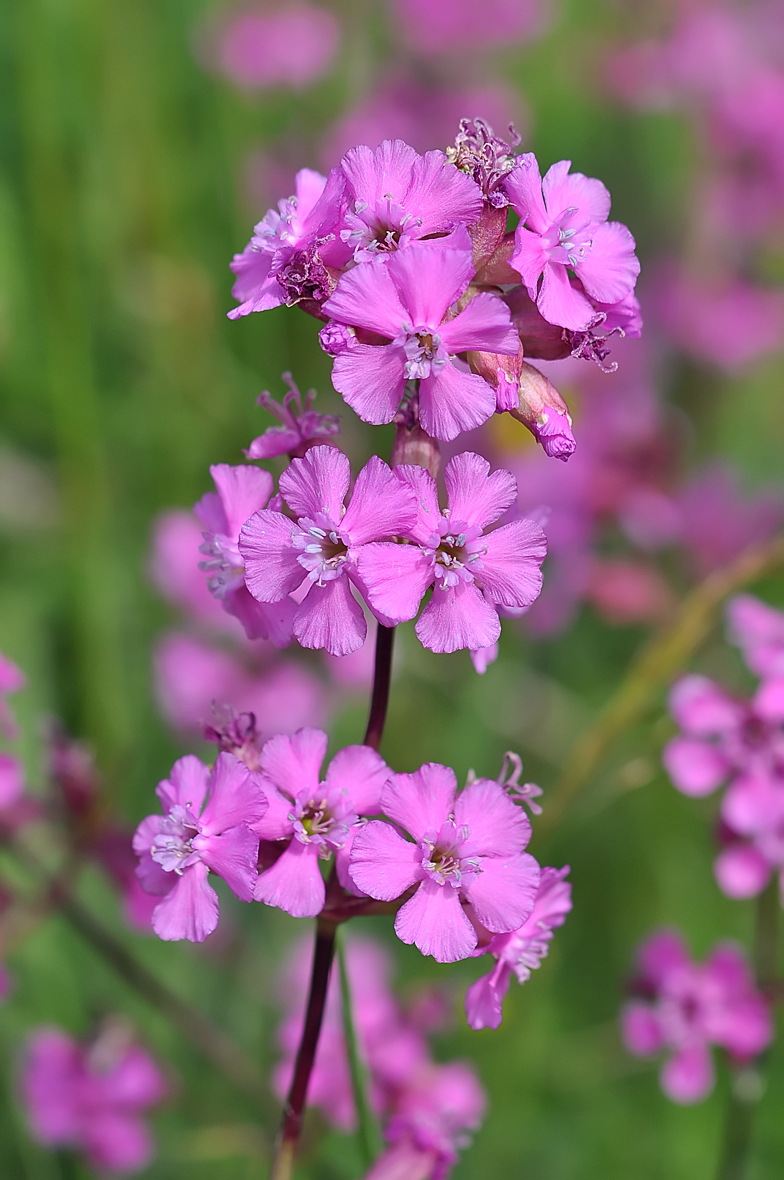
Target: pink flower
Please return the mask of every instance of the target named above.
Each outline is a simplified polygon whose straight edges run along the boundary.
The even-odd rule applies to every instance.
[[[4,697],[22,690],[26,686],[27,680],[25,674],[17,666],[0,652],[0,733],[11,740],[16,736],[17,730],[13,715]]]
[[[443,151],[434,150],[420,156],[410,145],[399,139],[385,141],[374,151],[365,146],[357,146],[348,151],[341,161],[341,169],[346,179],[346,195],[349,205],[339,237],[355,261],[371,261],[374,257],[402,248],[421,238],[447,234],[459,225],[467,226],[478,219],[482,211],[482,193],[472,179],[448,163]]]
[[[21,1075],[21,1091],[31,1132],[37,1141],[49,1147],[71,1147],[83,1151],[95,1170],[125,1175],[143,1170],[152,1159],[155,1149],[141,1112],[162,1100],[167,1089],[162,1073],[150,1055],[130,1039],[124,1027],[110,1027],[90,1046],[81,1046],[57,1028],[38,1028],[28,1039]]]
[[[357,562],[371,608],[397,623],[415,617],[425,590],[434,585],[433,595],[415,627],[422,645],[438,652],[491,647],[500,638],[499,608],[529,607],[541,590],[540,566],[547,550],[543,532],[532,520],[520,519],[491,532],[485,532],[513,502],[517,486],[511,473],[501,470],[490,474],[490,464],[479,455],[464,453],[451,458],[445,470],[448,510],[440,512],[435,479],[423,468],[397,467],[395,472],[416,491],[420,518],[405,534],[414,544],[375,543],[365,546]]]
[[[542,869],[540,882],[532,912],[520,928],[510,933],[493,935],[487,944],[476,953],[491,953],[497,960],[495,967],[468,988],[465,1003],[467,1020],[472,1029],[499,1028],[502,1018],[502,1003],[513,971],[521,985],[526,982],[548,953],[554,930],[563,924],[572,907],[570,884],[565,881],[570,867],[559,870],[547,867]]]
[[[744,498],[738,485],[737,475],[729,465],[715,463],[706,467],[685,485],[675,502],[680,518],[680,538],[698,574],[702,575],[728,563],[751,544],[768,540],[774,533],[784,517],[784,500],[779,489],[751,498]]]
[[[605,305],[617,304],[632,293],[639,270],[633,237],[623,224],[607,221],[610,207],[610,194],[602,183],[578,173],[569,174],[570,161],[562,161],[552,166],[542,181],[535,156],[529,153],[521,156],[517,165],[505,178],[504,187],[521,221],[515,233],[515,250],[510,263],[520,274],[531,298],[535,299],[544,318],[565,328],[579,331],[587,328],[597,313],[593,301]],[[570,284],[568,268],[572,269],[584,289],[585,295]]]
[[[395,12],[409,47],[415,52],[437,54],[463,49],[475,50],[498,44],[507,45],[524,40],[541,33],[546,22],[547,4],[539,0],[488,0],[487,4],[479,6],[472,0],[395,0]]]
[[[641,947],[638,956],[639,974],[634,988],[647,998],[628,1002],[622,1013],[622,1031],[627,1048],[637,1056],[647,1056],[664,1049],[672,1053],[660,1072],[661,1089],[675,1102],[686,1104],[702,1100],[714,1085],[714,1069],[709,1047],[712,1043],[724,1047],[738,1063],[750,1060],[768,1046],[774,1036],[767,999],[757,991],[742,952],[729,944],[719,945],[703,965],[693,963],[679,934],[665,930],[651,936]]]
[[[265,734],[296,729],[305,724],[317,724],[323,720],[325,712],[324,694],[319,680],[307,669],[291,661],[267,667],[257,664],[251,665],[226,651],[187,635],[175,632],[163,635],[157,644],[154,657],[156,693],[164,718],[175,728],[182,731],[198,730],[212,717],[214,703],[219,708],[229,706],[238,712],[251,711],[262,719]]]
[[[191,512],[175,509],[162,512],[154,521],[152,535],[152,549],[149,566],[151,579],[162,596],[197,619],[221,631],[235,633],[245,633],[238,621],[226,612],[221,601],[211,594],[199,565],[201,558],[200,547],[204,540],[203,528]]]
[[[251,828],[269,808],[259,777],[229,754],[220,753],[212,770],[191,754],[179,759],[173,766],[170,779],[161,781],[156,790],[165,812],[164,816],[149,816],[140,823],[133,840],[133,848],[141,860],[136,872],[146,892],[162,896],[153,914],[152,927],[162,940],[187,939],[201,943],[218,924],[218,897],[208,881],[208,871],[217,872],[239,899],[251,902],[256,881],[259,838]]]
[[[22,798],[25,778],[22,765],[18,759],[4,751],[0,751],[0,811],[10,808]]]
[[[278,202],[278,211],[270,209],[255,227],[253,236],[243,252],[234,256],[230,269],[238,276],[232,290],[233,296],[242,304],[228,313],[229,318],[235,319],[253,312],[267,310],[285,303],[291,305],[309,300],[324,300],[334,286],[318,254],[317,247],[336,227],[343,199],[344,178],[339,170],[333,169],[328,178],[307,168],[296,173],[296,195]]]
[[[248,589],[259,603],[278,603],[292,592],[306,589],[294,614],[293,633],[303,647],[324,648],[334,655],[346,655],[362,646],[368,630],[362,609],[351,593],[351,583],[356,581],[356,556],[361,547],[378,539],[400,534],[412,525],[416,514],[412,490],[398,479],[383,461],[374,456],[358,474],[349,508],[343,507],[350,480],[349,459],[333,447],[313,447],[302,459],[294,459],[279,481],[280,491],[296,519],[277,511],[259,510],[244,524],[238,547],[245,566]]]
[[[238,86],[249,89],[261,89],[283,85],[298,89],[305,87],[325,74],[333,63],[340,41],[340,26],[331,12],[302,2],[287,5],[275,11],[251,10],[233,13],[220,33],[216,66]]]
[[[298,389],[289,373],[283,373],[283,379],[290,387],[281,404],[275,401],[267,390],[261,393],[256,402],[280,419],[280,425],[268,427],[266,431],[252,442],[245,454],[251,459],[268,459],[287,454],[291,457],[302,457],[308,449],[339,433],[339,423],[336,417],[317,413],[311,407],[316,395],[313,389],[307,393],[304,406]]]
[[[499,783],[477,779],[459,794],[453,770],[430,762],[413,774],[395,774],[382,791],[381,808],[393,823],[372,820],[354,837],[348,874],[361,891],[379,900],[394,901],[415,885],[415,892],[396,914],[395,929],[401,940],[445,963],[467,957],[477,944],[477,934],[461,903],[469,903],[481,924],[494,933],[516,930],[531,913],[540,877],[538,862],[524,850],[530,837],[530,824],[524,812],[512,802]],[[394,824],[411,834],[412,840],[404,839]]]
[[[223,602],[224,609],[240,619],[249,638],[269,639],[280,649],[291,641],[295,605],[286,595],[273,604],[259,602],[247,590],[243,561],[238,546],[241,528],[252,515],[267,504],[275,486],[270,472],[247,465],[233,467],[225,463],[209,468],[218,492],[205,494],[193,509],[205,529],[201,552],[208,556],[200,564],[201,568],[209,572],[208,585],[212,593]]]
[[[784,612],[777,610],[751,595],[744,594],[735,596],[727,603],[727,616],[731,642],[739,646],[749,668],[758,676],[769,678],[784,676]]]
[[[379,813],[382,790],[391,773],[377,752],[366,746],[350,746],[339,751],[328,767],[324,781],[320,782],[320,768],[327,751],[328,735],[321,730],[305,728],[290,736],[276,735],[264,745],[259,760],[262,782],[270,806],[253,829],[262,840],[290,842],[272,866],[260,874],[254,890],[255,898],[298,917],[314,917],[322,910],[325,900],[325,886],[318,862],[334,854],[340,883],[352,886],[347,870],[350,847],[361,816]]]
[[[463,227],[446,238],[434,241],[416,241],[382,259],[360,265],[342,277],[333,296],[324,304],[324,312],[347,326],[376,334],[386,341],[382,344],[356,343],[335,355],[332,383],[363,420],[376,424],[393,421],[409,380],[418,379],[420,425],[433,437],[449,440],[487,420],[495,410],[495,391],[481,378],[456,366],[453,359],[458,353],[472,350],[517,355],[519,343],[506,307],[496,295],[481,293],[452,319],[445,319],[448,310],[465,290],[474,274],[470,241]]]

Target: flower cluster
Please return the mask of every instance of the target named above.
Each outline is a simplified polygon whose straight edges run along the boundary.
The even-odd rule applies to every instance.
[[[350,149],[327,177],[303,168],[297,175],[296,193],[258,223],[248,246],[231,264],[237,278],[233,292],[241,305],[229,314],[232,318],[284,304],[298,306],[327,322],[320,334],[321,345],[333,358],[333,385],[365,422],[392,422],[405,398],[416,396],[420,425],[434,438],[448,440],[485,422],[494,412],[521,408],[523,421],[543,443],[552,433],[553,411],[566,431],[568,420],[565,405],[530,407],[522,357],[596,353],[609,330],[639,335],[639,315],[633,292],[639,268],[629,230],[608,220],[610,197],[603,183],[570,172],[567,160],[553,166],[542,181],[534,155],[515,156],[513,146],[495,137],[482,121],[464,121],[453,149],[420,154],[402,140],[386,140],[374,151],[364,145]],[[523,335],[509,311],[517,290],[531,302]],[[507,231],[507,206],[521,219],[516,231]],[[549,328],[556,331],[544,354],[536,346]],[[505,302],[491,287],[509,286]]]
[[[430,1021],[415,1005],[404,1012],[389,989],[390,961],[382,946],[369,940],[355,937],[346,942],[346,967],[359,1051],[369,1075],[369,1099],[376,1114],[383,1117],[388,1146],[365,1179],[374,1180],[412,1174],[444,1179],[457,1159],[457,1148],[467,1144],[466,1132],[479,1126],[486,1105],[483,1091],[470,1067],[462,1062],[435,1064],[425,1036]],[[328,1120],[344,1131],[354,1128],[356,1121],[337,974],[333,969],[327,996],[324,1024],[309,1087],[309,1103],[319,1107]],[[274,1073],[274,1086],[283,1099],[293,1074],[295,1052],[300,1039],[307,987],[309,947],[304,942],[296,946],[281,976],[281,994],[288,1012],[277,1035],[283,1056]],[[441,1007],[436,996],[435,1002],[418,1006],[431,1009]]]
[[[135,1041],[124,1023],[108,1023],[90,1044],[80,1044],[56,1027],[39,1028],[29,1038],[22,1067],[21,1092],[31,1132],[37,1141],[47,1146],[79,1149],[100,1174],[126,1175],[143,1170],[152,1158],[154,1147],[142,1113],[163,1099],[168,1086],[154,1059]]]
[[[686,1104],[699,1101],[710,1092],[715,1081],[710,1045],[722,1046],[736,1065],[743,1065],[762,1051],[772,1041],[773,1029],[768,1002],[756,988],[743,953],[731,944],[719,945],[703,965],[693,962],[679,934],[664,930],[650,936],[638,951],[637,973],[630,987],[639,998],[631,1000],[622,1011],[622,1031],[627,1048],[636,1055],[649,1056],[664,1050],[670,1053],[660,1072],[661,1088],[673,1101]]]
[[[784,615],[747,595],[732,601],[729,610],[732,631],[746,651],[749,665],[763,677],[751,701],[737,700],[708,678],[696,675],[685,676],[671,689],[670,709],[682,732],[663,750],[663,762],[676,788],[691,796],[708,795],[723,783],[729,783],[722,799],[720,837],[724,846],[714,866],[720,888],[734,898],[754,896],[764,888],[772,872],[784,870],[784,659]]]

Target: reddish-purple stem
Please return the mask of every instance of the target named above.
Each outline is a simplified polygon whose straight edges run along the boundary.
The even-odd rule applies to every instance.
[[[378,624],[375,657],[374,678],[369,716],[364,740],[364,744],[378,750],[380,746],[386,719],[389,698],[393,648],[395,629]]]

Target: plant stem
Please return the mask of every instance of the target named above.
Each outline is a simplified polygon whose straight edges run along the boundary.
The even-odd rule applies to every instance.
[[[752,1143],[755,1108],[763,1092],[763,1070],[766,1054],[762,1055],[735,1074],[726,1115],[723,1149],[717,1173],[717,1180],[745,1180]],[[757,898],[756,909],[754,960],[757,984],[761,991],[770,993],[776,989],[778,960],[779,888],[778,878],[775,874],[768,886]]]
[[[617,738],[643,716],[652,699],[684,665],[708,634],[716,612],[725,598],[775,568],[784,564],[784,535],[779,535],[766,544],[751,546],[729,565],[713,572],[687,594],[679,604],[670,620],[644,647],[634,660],[619,687],[601,711],[596,721],[578,740],[570,755],[563,774],[553,790],[543,815],[536,825],[538,833],[551,830],[566,808],[590,782]]]
[[[363,744],[370,746],[375,750],[379,749],[386,719],[389,698],[393,648],[395,629],[378,624],[375,655],[374,678],[369,716]]]
[[[345,942],[342,937],[338,939],[337,950],[340,978],[343,1025],[359,1131],[358,1137],[363,1154],[365,1167],[369,1167],[381,1151],[382,1146],[380,1132],[368,1098],[368,1072],[360,1056],[356,1027],[353,1017],[350,982],[347,969]]]
[[[289,1180],[293,1173],[295,1154],[300,1134],[307,1093],[322,1024],[330,975],[335,949],[337,926],[318,918],[310,989],[302,1035],[296,1058],[293,1079],[284,1109],[282,1125],[275,1152],[270,1180]]]

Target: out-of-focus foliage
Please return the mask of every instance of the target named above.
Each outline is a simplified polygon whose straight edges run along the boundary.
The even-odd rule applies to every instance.
[[[130,827],[151,810],[153,786],[189,746],[166,728],[154,701],[151,660],[154,639],[175,614],[157,598],[147,575],[151,522],[164,507],[188,507],[209,487],[208,464],[236,461],[268,419],[253,403],[261,388],[281,393],[281,372],[319,390],[319,410],[342,415],[342,442],[354,461],[388,450],[391,434],[363,426],[330,388],[328,359],[317,346],[315,321],[284,308],[229,324],[230,259],[278,191],[277,173],[321,162],[337,120],[368,92],[399,43],[389,4],[332,3],[344,33],[335,66],[307,89],[240,90],[211,69],[204,46],[215,11],[183,0],[29,0],[0,8],[0,382],[0,649],[25,669],[30,683],[17,705],[32,792],[44,777],[39,719],[51,713],[94,746],[117,813]],[[722,897],[713,879],[710,810],[678,796],[659,767],[659,749],[673,731],[661,697],[554,832],[530,845],[543,864],[571,864],[575,908],[539,973],[508,995],[501,1031],[470,1033],[462,1015],[462,993],[479,972],[471,962],[441,969],[401,944],[393,946],[404,991],[437,978],[454,996],[454,1022],[436,1044],[443,1057],[475,1060],[490,1097],[489,1115],[454,1177],[535,1176],[545,1180],[632,1176],[637,1180],[702,1180],[713,1174],[721,1140],[728,1079],[698,1108],[676,1109],[658,1092],[655,1068],[625,1055],[615,1021],[634,945],[656,924],[680,925],[700,958],[718,937],[751,942],[751,907]],[[546,164],[564,157],[613,193],[613,215],[633,228],[644,267],[666,251],[683,251],[695,151],[693,132],[678,111],[633,114],[605,90],[603,60],[611,42],[642,39],[654,21],[647,6],[574,0],[561,6],[540,39],[500,52],[481,69],[468,51],[419,70],[422,81],[484,85],[489,68],[525,117],[524,147]],[[494,777],[506,749],[518,749],[546,798],[575,739],[612,691],[647,633],[642,625],[615,627],[584,606],[567,631],[543,641],[507,624],[498,661],[478,678],[466,654],[437,657],[417,646],[410,624],[401,631],[384,756],[399,771],[433,760]],[[262,1174],[279,1113],[272,1094],[261,1116],[58,919],[49,919],[7,956],[16,992],[0,1011],[1,1087],[10,1098],[19,1044],[32,1025],[53,1021],[80,1035],[108,1010],[127,1012],[175,1079],[172,1099],[155,1120],[160,1150],[149,1177],[239,1180]],[[268,1071],[275,1059],[275,967],[301,924],[259,905],[244,907],[222,890],[222,929],[203,948],[121,933],[149,967],[214,1017]],[[731,375],[674,354],[663,367],[661,391],[686,437],[690,464],[718,455],[736,462],[747,490],[781,474],[784,415],[781,357],[769,356]],[[757,1127],[754,1180],[778,1177],[783,1156],[784,1056],[776,1045]],[[59,1161],[31,1144],[15,1101],[0,1106],[2,1174],[33,1180],[66,1177]],[[351,1180],[362,1171],[353,1140],[323,1128],[313,1116],[297,1176]],[[743,689],[749,681],[717,630],[695,665]],[[366,702],[342,696],[331,726],[331,749],[361,739]],[[96,868],[81,877],[80,896],[120,932],[118,901]],[[756,587],[774,605],[784,601],[780,575]],[[391,943],[389,923],[373,918],[366,926]],[[773,243],[765,264],[774,278],[782,260]],[[308,664],[332,694],[321,661]]]

